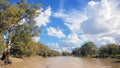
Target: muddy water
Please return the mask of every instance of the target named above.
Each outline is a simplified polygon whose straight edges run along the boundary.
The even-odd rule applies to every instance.
[[[115,60],[111,59],[102,59],[88,58],[84,58],[70,57],[57,57],[55,58],[49,58],[45,59],[45,64],[46,68],[120,68],[120,62],[119,64],[118,60],[113,59]]]
[[[89,58],[81,58],[75,57],[68,56],[64,57],[59,57],[45,58],[33,58],[17,60],[18,59],[13,59],[14,63],[13,61],[13,64],[0,67],[1,68],[120,68],[120,58],[119,60],[117,59],[103,59]]]

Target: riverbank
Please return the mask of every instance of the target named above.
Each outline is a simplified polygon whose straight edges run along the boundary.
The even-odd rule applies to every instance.
[[[18,58],[9,57],[11,58],[9,59],[11,59],[13,63],[9,65],[0,66],[0,68],[120,68],[120,63],[116,61],[120,61],[117,59],[112,59],[108,58],[106,59],[90,58],[83,58],[68,56],[63,56],[55,57],[45,58],[37,56],[33,56],[35,57],[23,57],[22,59]]]
[[[11,61],[12,59],[12,64],[4,65],[0,66],[0,68],[39,68],[40,67],[41,68],[46,68],[42,66],[45,66],[40,64],[45,64],[42,62],[44,59],[45,58],[38,56],[33,56],[35,57],[30,57],[16,58],[10,57]],[[38,67],[36,66],[40,66]]]

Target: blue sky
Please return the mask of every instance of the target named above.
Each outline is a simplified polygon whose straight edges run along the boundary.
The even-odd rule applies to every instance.
[[[34,40],[38,41],[38,40],[40,41],[49,47],[56,50],[61,51],[70,51],[73,49],[82,45],[86,42],[91,41],[95,43],[98,47],[105,44],[112,43],[120,43],[120,16],[120,1],[118,0],[29,0],[26,2],[38,3],[42,4],[42,6],[40,10],[37,11],[42,13],[37,18],[35,18],[37,22],[36,25],[40,27],[42,31],[42,33],[39,37],[35,37]],[[10,0],[12,3],[19,0]]]

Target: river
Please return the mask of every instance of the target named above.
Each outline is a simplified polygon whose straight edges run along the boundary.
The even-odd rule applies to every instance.
[[[21,59],[21,61],[17,59],[12,60],[14,61],[13,64],[5,66],[0,67],[1,68],[120,68],[120,58],[119,60],[117,59],[112,59],[108,58],[110,59],[105,59],[91,58],[83,58],[77,57],[67,56],[63,57],[65,56],[62,56],[58,57],[44,58],[39,59],[41,58],[35,58],[35,57],[33,58]],[[19,63],[17,62],[20,61]]]
[[[45,64],[46,68],[120,68],[120,62],[119,64],[118,60],[112,59],[104,59],[90,58],[82,58],[74,57],[68,56],[70,57],[66,56],[68,57],[62,57],[48,58],[45,59]]]

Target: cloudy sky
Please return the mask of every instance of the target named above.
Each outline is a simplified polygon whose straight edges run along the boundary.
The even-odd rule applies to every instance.
[[[42,33],[39,37],[35,37],[34,40],[36,41],[40,41],[49,47],[59,51],[69,51],[77,47],[79,47],[86,42],[91,41],[95,43],[98,47],[105,44],[112,43],[120,43],[120,0],[30,0],[27,2],[37,3],[41,3],[43,7],[36,12],[41,12],[41,14],[37,17],[34,19],[37,21],[36,26],[38,26],[41,28],[42,32]],[[14,2],[17,1],[19,0],[14,0]]]

